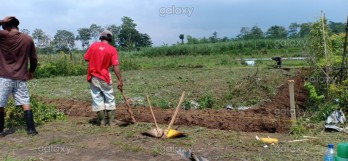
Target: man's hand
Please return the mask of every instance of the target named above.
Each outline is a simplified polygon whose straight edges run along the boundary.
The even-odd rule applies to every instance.
[[[123,92],[123,83],[124,82],[120,81],[119,80],[117,88],[122,92]]]
[[[123,92],[123,83],[121,74],[119,65],[114,65],[113,68],[115,74],[118,79],[118,84],[117,88],[122,92]]]
[[[26,77],[26,79],[27,81],[33,79],[33,73],[27,72]]]
[[[4,24],[5,23],[9,22],[14,18],[16,17],[14,16],[8,16],[4,18],[5,19],[0,20],[0,25]]]

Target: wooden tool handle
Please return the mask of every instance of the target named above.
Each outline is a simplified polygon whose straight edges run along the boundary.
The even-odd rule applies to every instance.
[[[179,110],[184,99],[185,92],[184,90],[181,96],[180,100],[177,107],[176,108],[175,112],[167,129],[168,131],[170,129],[174,122]]]
[[[149,105],[149,108],[151,112],[152,116],[154,120],[155,125],[157,130],[157,132],[159,128],[157,122],[153,111],[152,108],[149,97],[147,94],[146,98],[147,96],[147,101]]]
[[[127,111],[130,115],[131,118],[134,124],[136,121],[136,120],[131,109],[130,105],[129,105],[125,96],[122,90],[121,93],[121,94],[128,108]]]

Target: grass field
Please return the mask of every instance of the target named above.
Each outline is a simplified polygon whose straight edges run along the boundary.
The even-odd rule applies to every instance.
[[[182,160],[174,149],[192,150],[197,154],[212,160],[254,160],[258,161],[297,160],[322,160],[324,152],[328,143],[337,143],[346,141],[346,134],[336,133],[328,133],[323,131],[323,122],[305,125],[306,130],[299,134],[259,133],[255,132],[251,133],[234,131],[209,129],[195,126],[189,127],[181,126],[180,131],[185,132],[187,137],[179,139],[170,139],[164,140],[146,137],[140,134],[153,127],[152,123],[142,123],[125,127],[103,128],[87,123],[93,118],[85,117],[69,117],[64,121],[54,121],[37,127],[41,135],[33,137],[27,137],[23,128],[17,128],[15,133],[0,140],[1,148],[0,159],[5,160],[123,160]],[[306,60],[284,60],[283,67],[291,70],[273,69],[274,61],[256,61],[257,66],[251,67],[242,64],[239,57],[232,57],[225,55],[211,56],[185,56],[148,58],[127,57],[123,59],[124,63],[128,63],[137,67],[122,71],[124,82],[124,91],[127,96],[138,100],[137,104],[146,105],[145,96],[149,95],[153,105],[163,108],[175,107],[182,91],[187,91],[184,105],[189,105],[189,101],[195,101],[202,105],[212,103],[211,108],[220,109],[231,103],[235,106],[249,106],[263,102],[276,95],[276,88],[297,73],[297,68],[306,67]],[[88,84],[85,75],[71,76],[35,79],[29,82],[29,86],[31,95],[37,95],[49,99],[73,99],[83,101],[91,101]],[[260,142],[255,139],[256,134],[260,137],[274,137],[280,139],[281,143],[277,145],[271,145],[267,148]],[[305,135],[315,137],[307,141],[295,143],[287,143],[288,140],[303,139]],[[116,92],[117,101],[121,101],[121,94]],[[61,149],[56,152],[51,148]],[[116,82],[115,75],[112,79]]]
[[[222,54],[223,53],[215,54],[197,55],[193,54],[183,55],[169,55],[171,56],[160,55],[156,56],[147,54],[141,54],[142,50],[138,52],[128,52],[120,51],[119,54],[122,70],[133,70],[156,69],[175,69],[181,67],[202,67],[213,68],[221,66],[236,67],[245,66],[244,59],[253,58],[270,58],[274,56],[281,56],[285,58],[292,57],[307,57],[306,52],[302,51],[290,51],[283,49],[274,49],[275,51],[265,54],[259,54],[255,52],[230,53]],[[39,54],[39,65],[35,74],[36,78],[45,78],[59,76],[74,76],[83,75],[86,73],[87,63],[83,60],[84,52],[75,52],[77,53],[66,54],[62,53],[45,55]],[[306,61],[298,61],[288,60],[284,62],[284,67],[290,67],[307,66]],[[257,61],[256,64],[261,67],[271,67],[274,63],[274,61]],[[169,50],[176,47],[165,49]]]
[[[284,83],[289,78],[295,74],[294,69],[289,72],[284,70],[250,67],[231,67],[223,66],[212,68],[207,67],[195,68],[185,66],[174,69],[150,69],[123,71],[124,86],[124,90],[127,95],[132,98],[139,98],[144,101],[140,104],[146,105],[145,96],[148,95],[152,98],[152,102],[157,106],[165,108],[172,107],[177,103],[177,100],[183,90],[187,92],[186,101],[192,101],[200,102],[204,98],[212,100],[214,104],[213,108],[222,108],[231,102],[235,105],[246,106],[258,103],[276,94],[275,91],[276,87]],[[86,76],[71,76],[69,77],[61,77],[37,79],[30,82],[29,85],[32,86],[31,91],[32,94],[50,98],[60,98],[86,100],[90,100],[89,85],[86,80]],[[255,74],[258,69],[257,77],[260,79],[257,84],[243,84],[248,81],[242,79]],[[122,100],[118,91],[116,93],[118,100]],[[240,88],[243,88],[242,92],[236,93],[236,90],[240,91]],[[267,90],[258,90],[264,86]],[[116,83],[117,81],[113,73],[113,79]],[[115,88],[118,85],[114,84]]]
[[[231,103],[237,106],[247,106],[259,103],[270,97],[275,95],[275,88],[294,75],[294,71],[277,70],[272,66],[276,63],[271,60],[257,60],[254,67],[250,67],[245,64],[244,59],[256,57],[254,56],[228,55],[224,54],[206,55],[159,56],[155,57],[140,56],[135,54],[121,52],[120,54],[122,73],[124,80],[124,87],[126,94],[130,97],[144,100],[146,95],[152,95],[154,104],[160,107],[166,108],[172,107],[175,103],[182,90],[187,92],[186,102],[194,101],[205,104],[209,101],[214,104],[209,107],[221,108]],[[46,78],[36,79],[30,82],[32,94],[43,96],[49,98],[64,98],[71,99],[90,100],[89,87],[85,76],[87,64],[83,59],[83,53],[76,53],[71,55],[64,54],[56,55],[39,55],[39,61],[42,62],[37,72],[38,77],[47,77],[48,74],[50,78]],[[283,60],[283,68],[299,68],[308,66],[307,60]],[[254,75],[258,70],[258,83],[247,86],[243,78]],[[118,81],[112,73],[114,82]],[[120,94],[116,96],[120,101]],[[269,54],[263,56],[272,56]],[[288,55],[281,55],[285,57]]]

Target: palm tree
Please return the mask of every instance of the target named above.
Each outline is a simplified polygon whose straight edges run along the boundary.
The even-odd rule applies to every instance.
[[[181,43],[184,44],[183,39],[184,41],[184,34],[180,34],[179,37],[181,39]]]

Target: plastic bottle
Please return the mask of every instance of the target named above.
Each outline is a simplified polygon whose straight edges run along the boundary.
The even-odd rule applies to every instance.
[[[332,144],[328,144],[328,147],[325,153],[324,160],[325,161],[335,161],[335,156],[334,145]]]

